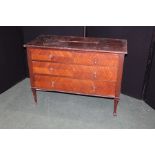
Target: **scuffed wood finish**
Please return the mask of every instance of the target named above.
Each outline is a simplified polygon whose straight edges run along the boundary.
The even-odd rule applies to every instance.
[[[116,116],[117,108],[118,103],[121,89],[121,85],[123,66],[124,56],[127,52],[127,41],[118,39],[96,38],[90,38],[62,36],[57,36],[43,35],[38,37],[34,40],[23,46],[27,47],[27,54],[30,76],[31,86],[35,102],[37,102],[36,90],[52,91],[65,92],[69,93],[89,95],[94,96],[98,96],[112,98],[114,99],[114,108],[113,115]]]
[[[127,52],[127,41],[123,39],[119,39],[103,38],[80,37],[70,36],[64,36],[46,35],[40,35],[35,39],[23,46],[28,47],[32,47],[36,48],[36,47],[40,48],[44,48],[61,49],[71,50],[84,51],[93,51],[102,52],[119,53],[126,54]]]

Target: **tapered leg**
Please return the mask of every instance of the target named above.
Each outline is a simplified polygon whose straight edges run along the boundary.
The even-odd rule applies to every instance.
[[[113,116],[117,116],[117,107],[119,100],[119,98],[114,98],[114,109]]]
[[[32,88],[31,88],[33,95],[35,103],[37,104],[37,98],[36,89]]]

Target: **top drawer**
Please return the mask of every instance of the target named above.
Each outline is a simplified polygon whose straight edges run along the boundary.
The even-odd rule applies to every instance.
[[[118,54],[108,53],[100,53],[92,52],[74,51],[60,50],[46,49],[34,48],[30,48],[29,50],[31,54],[30,53],[31,57],[32,60],[41,61],[47,61],[57,63],[65,63],[74,64],[89,65],[93,65],[110,66],[115,66],[115,68],[118,64]]]

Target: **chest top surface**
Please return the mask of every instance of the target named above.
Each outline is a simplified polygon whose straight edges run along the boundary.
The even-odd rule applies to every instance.
[[[127,54],[127,40],[121,39],[103,38],[84,37],[66,36],[47,35],[41,35],[24,45],[24,47],[41,48],[47,48],[58,49],[63,50],[61,49],[68,50],[74,50],[91,51],[115,53],[118,53]]]

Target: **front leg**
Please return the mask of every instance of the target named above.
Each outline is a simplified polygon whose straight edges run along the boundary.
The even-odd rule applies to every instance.
[[[32,88],[31,88],[34,99],[34,100],[37,105],[37,98],[36,89]]]
[[[117,107],[119,100],[119,98],[114,98],[114,109],[113,116],[117,116]]]

